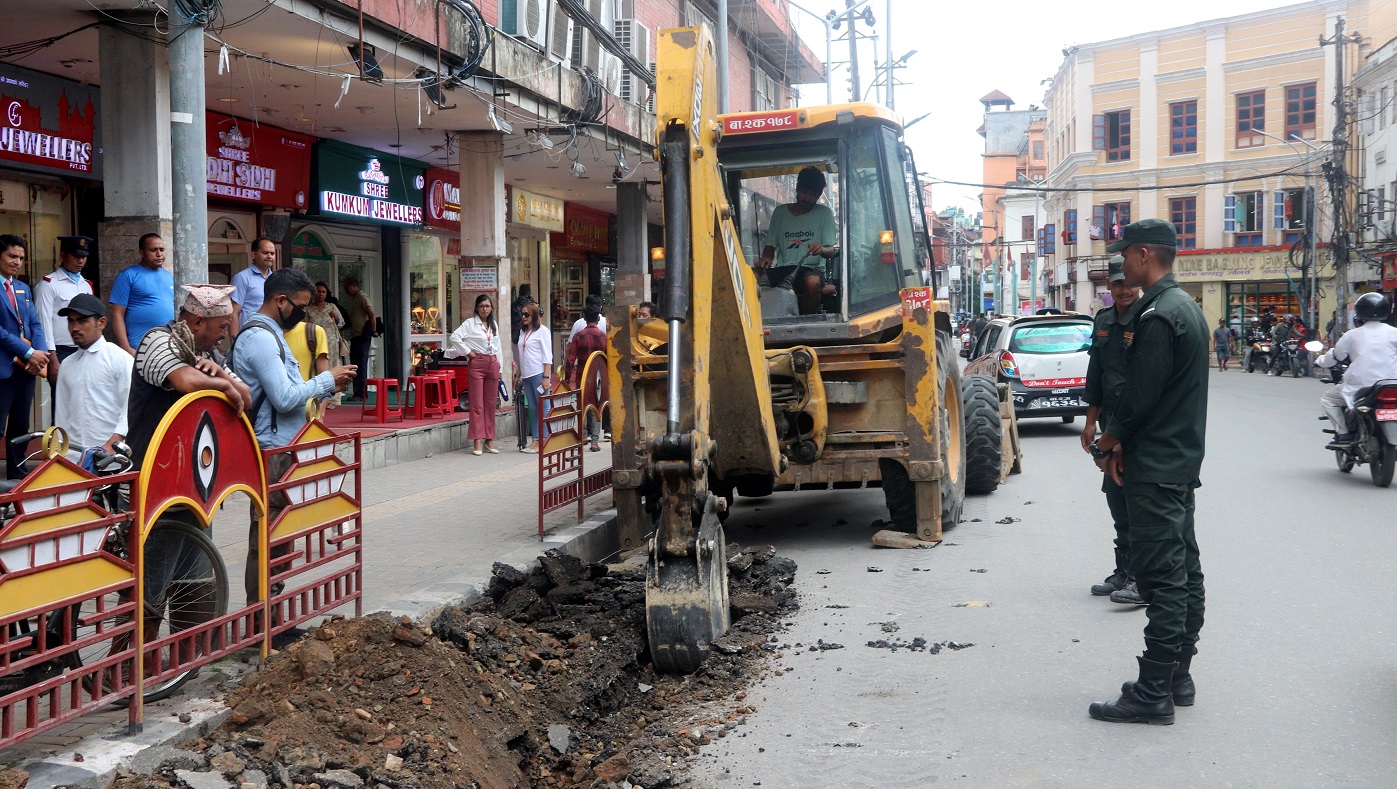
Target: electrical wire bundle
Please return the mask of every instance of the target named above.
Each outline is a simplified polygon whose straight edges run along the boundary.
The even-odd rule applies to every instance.
[[[221,0],[171,0],[170,5],[172,12],[179,15],[187,24],[203,27],[210,26],[221,12]]]
[[[563,123],[570,125],[589,125],[596,124],[601,117],[604,110],[604,98],[605,92],[598,76],[588,67],[584,67],[582,71],[584,82],[585,97],[580,108],[575,110],[570,108],[566,109],[561,116]]]
[[[493,29],[486,23],[477,7],[469,0],[437,0],[442,4],[457,11],[463,18],[465,25],[465,50],[461,65],[443,76],[442,80],[455,85],[463,84],[474,75],[485,58],[493,41]]]

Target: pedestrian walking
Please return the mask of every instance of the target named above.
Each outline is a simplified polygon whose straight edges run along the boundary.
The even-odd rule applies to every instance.
[[[314,285],[303,271],[291,268],[274,271],[265,280],[263,305],[250,318],[239,333],[230,352],[231,369],[248,387],[252,400],[247,414],[253,425],[259,447],[264,450],[284,447],[296,438],[306,423],[306,402],[311,399],[324,399],[349,384],[356,372],[352,366],[337,366],[318,373],[308,380],[303,380],[300,367],[283,335],[304,322],[305,312],[311,301]],[[251,503],[249,545],[245,573],[246,602],[251,604],[259,601],[259,530],[261,519],[256,503]],[[295,461],[292,454],[280,453],[271,456],[267,463],[267,481],[269,485],[281,480]],[[266,522],[271,525],[289,502],[286,492],[280,491],[268,495]],[[271,553],[273,575],[280,571],[277,560],[290,548],[284,545]]]
[[[1094,703],[1089,708],[1090,717],[1111,722],[1174,723],[1174,705],[1192,705],[1195,692],[1190,668],[1204,620],[1204,582],[1194,524],[1194,489],[1198,487],[1205,446],[1208,376],[1207,349],[1209,331],[1199,305],[1180,289],[1172,270],[1178,242],[1172,223],[1150,218],[1126,226],[1122,238],[1107,249],[1123,256],[1127,284],[1144,288],[1126,329],[1126,369],[1120,399],[1100,438],[1089,449],[1098,466],[1124,487],[1129,525],[1131,567],[1146,606],[1145,649],[1138,661],[1138,680],[1125,685],[1117,701]]]
[[[114,280],[109,300],[111,325],[116,342],[124,350],[134,356],[145,334],[153,328],[168,324],[175,319],[173,273],[165,266],[166,254],[165,243],[157,233],[147,233],[137,242],[141,261],[122,270]]]
[[[343,282],[344,288],[349,298],[348,315],[348,333],[350,345],[350,365],[356,367],[357,373],[353,383],[353,399],[363,401],[366,396],[366,382],[369,370],[372,341],[375,331],[375,316],[372,304],[367,295],[363,291],[357,278],[350,277]]]
[[[22,269],[27,256],[27,245],[23,238],[10,234],[0,235],[0,287],[5,293],[0,300],[0,348],[11,361],[0,362],[0,416],[5,419],[7,477],[15,480],[24,476],[22,447],[17,448],[10,441],[29,432],[30,409],[33,398],[36,377],[45,375],[51,354],[45,351],[46,340],[28,287],[15,279]]]
[[[1139,289],[1127,284],[1120,256],[1115,256],[1108,264],[1108,287],[1113,300],[1112,306],[1101,309],[1095,316],[1085,388],[1085,400],[1089,407],[1080,439],[1083,451],[1088,451],[1100,428],[1105,426],[1116,409],[1125,378],[1126,328],[1131,308],[1139,298]],[[1130,569],[1130,549],[1129,520],[1123,488],[1108,474],[1103,474],[1102,488],[1114,526],[1115,569],[1104,581],[1091,587],[1091,594],[1099,596],[1110,596],[1113,601],[1135,603],[1140,601],[1135,578]]]
[[[584,315],[573,322],[568,338],[569,345],[577,335],[588,326],[586,315],[586,311],[596,311],[600,317],[599,328],[603,335],[609,330],[603,311],[603,300],[599,295],[591,294],[585,298]]]
[[[548,432],[540,410],[540,395],[551,388],[552,380],[553,351],[551,335],[541,318],[542,309],[539,305],[531,303],[524,306],[521,311],[522,325],[517,346],[518,374],[529,412],[527,436],[541,440],[546,439]],[[537,443],[522,446],[522,452],[538,452]]]
[[[239,330],[260,308],[263,302],[265,281],[275,268],[277,251],[276,244],[267,237],[258,237],[252,243],[250,251],[250,264],[233,276],[230,282],[234,288],[232,298],[236,311],[232,333],[235,337]]]
[[[489,294],[482,293],[476,298],[473,315],[448,337],[445,358],[465,358],[468,363],[468,386],[469,408],[468,438],[474,442],[472,453],[478,457],[484,452],[499,454],[494,445],[496,437],[496,417],[501,377],[500,361],[502,350],[493,301]]]
[[[65,323],[64,331],[80,352],[69,357],[56,387],[56,424],[64,429],[72,445],[85,448],[100,447],[112,453],[114,443],[124,440],[128,432],[128,405],[134,358],[103,338],[103,331],[107,328],[106,308],[102,301],[90,293],[82,293],[73,297],[58,313]]]
[[[1230,357],[1230,343],[1232,338],[1236,336],[1236,331],[1227,327],[1225,318],[1219,318],[1218,326],[1212,333],[1215,357],[1219,371],[1226,371]]]

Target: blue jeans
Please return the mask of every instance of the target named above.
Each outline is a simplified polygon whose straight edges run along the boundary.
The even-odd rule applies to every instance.
[[[540,425],[540,396],[537,388],[542,384],[543,373],[521,379],[521,381],[528,409],[529,423],[523,434],[534,438],[540,433],[538,429]],[[545,430],[542,437],[547,438]]]

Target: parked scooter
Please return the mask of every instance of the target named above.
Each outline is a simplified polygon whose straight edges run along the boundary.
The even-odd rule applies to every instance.
[[[1379,487],[1388,487],[1392,482],[1397,464],[1397,380],[1391,379],[1381,381],[1356,393],[1352,408],[1346,410],[1349,431],[1355,438],[1346,449],[1334,449],[1338,470],[1348,474],[1356,464],[1369,464],[1372,482]],[[1330,380],[1336,384],[1341,382],[1344,369],[1347,365],[1343,362],[1337,362],[1330,370]],[[1305,349],[1316,355],[1324,351],[1323,344],[1318,341],[1311,341],[1305,344]],[[1324,433],[1334,434],[1333,430],[1325,428]]]
[[[1270,337],[1262,332],[1249,333],[1248,340],[1250,344],[1246,356],[1244,366],[1247,373],[1252,373],[1259,369],[1266,371],[1271,370],[1274,358],[1275,344]]]

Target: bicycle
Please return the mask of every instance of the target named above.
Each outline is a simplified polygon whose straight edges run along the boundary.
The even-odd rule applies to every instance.
[[[144,644],[151,644],[172,634],[209,622],[226,614],[228,602],[228,568],[205,529],[182,509],[161,514],[145,540],[144,568]],[[48,641],[75,643],[95,633],[108,631],[130,622],[131,614],[112,616],[109,612],[130,604],[130,590],[37,616],[33,632],[46,631]],[[41,454],[51,457],[59,453],[99,476],[116,476],[132,470],[131,449],[120,441],[110,454],[99,448],[70,448],[59,427],[15,439],[12,446],[23,447],[38,436],[44,439],[43,449],[26,458],[26,466]],[[123,633],[107,641],[97,640],[92,646],[69,652],[61,658],[0,679],[0,697],[129,648],[129,634]],[[111,528],[101,549],[123,561],[131,562],[131,535],[140,525],[129,519]],[[198,672],[193,667],[145,686],[141,697],[147,703],[170,697]],[[112,513],[130,513],[128,483],[98,486],[92,497]],[[167,646],[156,652],[147,652],[146,675],[158,674],[162,667],[183,662],[191,656],[186,652],[172,653],[178,646]],[[0,480],[0,493],[10,492],[21,480]],[[23,634],[29,631],[27,620],[11,627]],[[0,512],[0,520],[14,516],[9,507]]]

